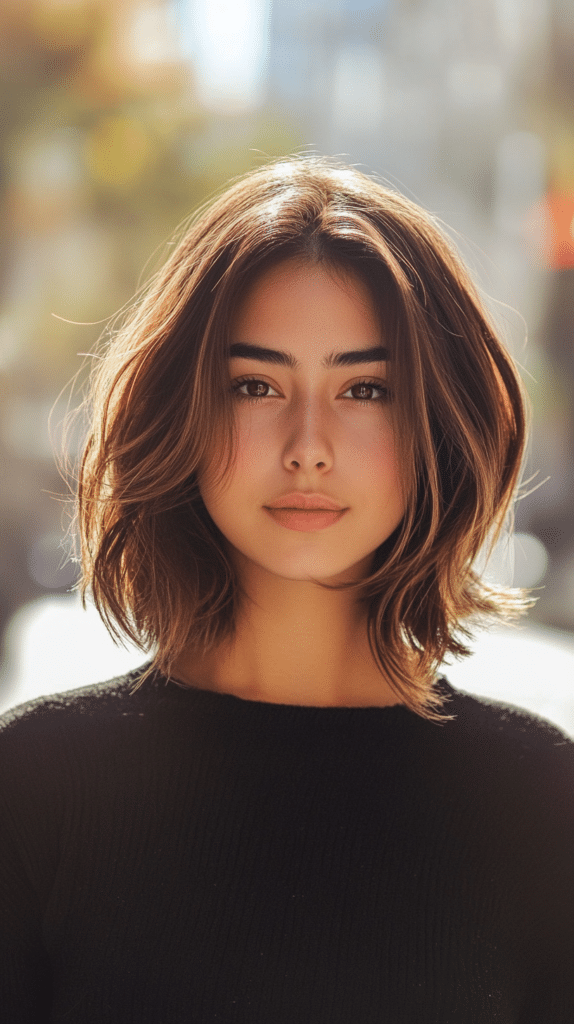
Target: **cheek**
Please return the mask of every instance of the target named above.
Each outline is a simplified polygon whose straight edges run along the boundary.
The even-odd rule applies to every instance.
[[[205,457],[197,472],[197,476],[202,496],[209,495],[212,500],[216,494],[223,493],[232,484],[236,484],[244,467],[253,464],[257,446],[257,432],[256,424],[252,430],[251,416],[240,416],[236,414],[235,429],[234,460],[229,464],[225,457],[229,450],[230,440],[222,426],[215,434],[210,452]]]
[[[269,453],[274,450],[267,432],[251,429],[251,423],[239,422],[236,434],[235,459],[222,478],[217,477],[215,462],[199,475],[199,485],[201,496],[210,514],[215,521],[221,520],[227,522],[237,516],[242,506],[242,500],[248,497],[253,485],[261,476],[264,465],[268,465]],[[265,446],[261,440],[262,436],[267,438]]]
[[[355,477],[371,488],[375,485],[383,488],[398,486],[399,476],[398,457],[393,433],[389,425],[386,423],[376,431],[371,430],[357,431],[353,437],[345,447],[347,466]]]
[[[267,421],[253,422],[250,416],[246,415],[239,419],[237,430],[236,460],[230,473],[233,487],[245,491],[249,489],[250,482],[260,480],[270,466],[276,467],[281,450],[281,437],[274,424]]]
[[[371,509],[377,520],[385,525],[385,531],[390,528],[391,530],[398,526],[404,515],[407,507],[406,490],[402,475],[397,451],[391,434],[385,436],[383,443],[378,445],[376,449],[370,450],[364,468],[371,478],[364,483],[370,489],[371,495],[376,495],[375,501],[371,503]]]

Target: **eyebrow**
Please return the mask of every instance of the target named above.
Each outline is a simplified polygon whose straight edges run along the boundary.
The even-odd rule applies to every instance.
[[[290,353],[253,344],[241,343],[235,343],[230,346],[229,358],[245,358],[287,367],[293,370],[298,369],[300,365],[298,360]],[[322,361],[322,366],[327,369],[334,367],[356,365],[389,360],[389,350],[381,345],[366,349],[352,350],[329,354]]]

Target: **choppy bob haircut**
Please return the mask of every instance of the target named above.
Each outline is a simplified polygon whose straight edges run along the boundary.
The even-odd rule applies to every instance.
[[[319,265],[333,273],[360,279],[370,290],[389,354],[392,416],[407,503],[403,521],[375,553],[369,577],[354,583],[318,585],[353,590],[366,608],[370,649],[400,700],[421,716],[437,720],[443,702],[432,682],[445,655],[468,656],[472,624],[517,617],[534,602],[522,590],[490,586],[473,566],[480,551],[494,544],[512,511],[525,443],[525,406],[522,386],[511,357],[501,343],[463,263],[430,216],[412,202],[354,169],[320,157],[297,156],[278,160],[249,173],[200,210],[186,226],[169,259],[106,337],[106,348],[95,364],[88,401],[91,425],[79,472],[78,517],[83,575],[78,585],[84,601],[89,590],[105,624],[116,639],[125,635],[154,656],[150,668],[167,676],[184,647],[206,653],[234,634],[238,601],[244,596],[225,539],[208,514],[198,488],[198,471],[215,457],[222,480],[233,463],[236,441],[228,365],[230,326],[237,304],[260,273],[287,259]]]

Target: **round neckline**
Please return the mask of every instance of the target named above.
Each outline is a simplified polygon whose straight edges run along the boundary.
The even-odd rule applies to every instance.
[[[169,687],[172,694],[180,693],[183,698],[193,695],[194,703],[212,707],[216,706],[248,711],[249,709],[276,714],[288,712],[304,715],[321,714],[335,717],[344,713],[386,713],[403,711],[417,718],[423,717],[403,703],[380,705],[373,704],[359,705],[327,705],[303,704],[258,700],[254,698],[244,697],[229,692],[204,688],[167,676],[157,670],[151,678],[164,684],[165,690]],[[454,697],[455,691],[444,676],[438,676],[434,684],[448,700]],[[148,666],[142,666],[143,671]]]

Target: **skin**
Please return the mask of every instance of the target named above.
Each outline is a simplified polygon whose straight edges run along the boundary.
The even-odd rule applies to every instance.
[[[399,702],[369,652],[364,614],[353,593],[323,591],[312,579],[330,582],[360,578],[367,573],[375,550],[397,527],[405,510],[387,398],[383,401],[386,363],[380,360],[362,365],[324,367],[323,360],[332,353],[369,349],[384,343],[369,292],[361,281],[317,266],[288,261],[264,273],[245,296],[232,325],[232,343],[248,343],[291,353],[297,362],[296,368],[263,362],[260,358],[232,357],[229,361],[230,384],[247,375],[265,384],[259,402],[239,397],[258,393],[256,384],[238,386],[236,393],[237,461],[220,486],[209,468],[200,476],[201,493],[208,511],[224,535],[248,597],[240,609],[234,641],[202,659],[187,651],[175,666],[175,673],[191,684],[261,701],[322,706],[378,706]],[[302,532],[286,528],[266,511],[266,504],[291,491],[321,492],[347,508],[345,514],[327,529]],[[377,381],[381,388],[356,386],[365,380]]]

